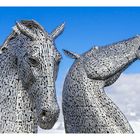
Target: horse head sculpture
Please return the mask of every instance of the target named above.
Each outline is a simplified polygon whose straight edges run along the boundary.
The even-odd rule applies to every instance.
[[[119,77],[123,71],[135,61],[140,58],[140,36],[135,36],[135,37],[115,43],[108,45],[100,47],[96,46],[92,48],[88,51],[80,55],[66,50],[64,50],[64,53],[75,60],[68,73],[65,79],[63,90],[63,102],[62,100],[64,118],[65,126],[67,133],[134,133],[129,123],[123,114],[120,110],[104,92],[104,87],[112,85]]]
[[[55,46],[54,41],[58,35],[62,32],[64,28],[64,24],[58,26],[52,33],[48,34],[43,27],[33,20],[22,20],[21,22],[17,22],[15,27],[13,27],[14,31],[12,33],[4,43],[1,49],[1,60],[5,55],[9,59],[5,62],[1,61],[1,70],[2,68],[2,64],[10,62],[10,67],[4,71],[10,70],[8,71],[13,71],[13,74],[9,76],[12,77],[17,78],[18,82],[17,81],[14,90],[9,85],[8,89],[15,93],[15,102],[19,102],[18,106],[14,105],[11,111],[15,111],[15,116],[17,116],[15,120],[14,124],[17,128],[13,127],[6,130],[6,126],[3,128],[1,128],[2,132],[37,132],[37,124],[44,129],[51,129],[54,125],[58,118],[59,114],[59,108],[56,97],[55,83],[57,76],[60,60],[61,62],[61,56],[56,47]],[[26,120],[30,115],[30,122],[26,122]],[[19,122],[16,120],[20,120],[21,126],[19,128]],[[12,79],[7,79],[7,84],[8,82]],[[13,85],[15,84],[15,80],[13,80]],[[7,93],[3,93],[8,97]],[[20,119],[17,117],[21,115]]]

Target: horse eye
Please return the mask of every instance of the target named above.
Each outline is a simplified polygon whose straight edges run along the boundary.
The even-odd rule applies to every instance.
[[[6,51],[7,49],[8,48],[4,47],[0,49],[3,51]]]
[[[33,66],[37,66],[39,64],[38,60],[37,60],[33,58],[29,58],[29,60],[32,65]]]

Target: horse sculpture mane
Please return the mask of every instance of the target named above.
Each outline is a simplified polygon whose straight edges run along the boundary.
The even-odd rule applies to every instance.
[[[65,79],[63,90],[63,97],[62,104],[64,119],[65,129],[67,133],[134,133],[129,123],[124,115],[120,110],[106,94],[105,95],[104,87],[112,85],[119,77],[123,71],[135,61],[140,58],[140,36],[135,36],[135,37],[115,43],[101,47],[95,47],[84,53],[80,55],[66,50],[63,52],[68,56],[75,59],[75,60],[68,73]]]
[[[15,26],[13,27],[13,31],[5,41],[1,47],[0,62],[0,133],[18,133],[22,132],[27,133],[37,133],[38,129],[38,125],[44,129],[51,129],[54,125],[58,118],[59,114],[59,108],[56,97],[55,90],[55,82],[57,75],[60,59],[61,61],[61,56],[54,44],[54,41],[59,34],[63,31],[64,24],[60,25],[53,31],[49,35],[40,24],[33,20],[22,20],[21,22],[17,22]]]

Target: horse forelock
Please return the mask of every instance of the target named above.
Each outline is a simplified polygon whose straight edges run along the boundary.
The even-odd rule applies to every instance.
[[[43,33],[45,30],[40,24],[33,20],[21,20],[21,22],[20,20],[21,24],[25,25],[27,28],[32,29],[36,28],[37,29],[41,30]]]

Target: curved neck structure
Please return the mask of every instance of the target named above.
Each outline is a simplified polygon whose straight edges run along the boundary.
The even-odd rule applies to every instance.
[[[104,89],[105,82],[101,80],[92,80],[87,77],[85,70],[84,70],[82,65],[84,65],[78,59],[73,65],[70,70],[67,76],[66,77],[63,90],[63,112],[64,116],[65,128],[67,133],[133,133],[133,131],[127,120],[123,114],[120,110],[111,100],[105,93],[103,87]]]
[[[17,71],[16,65],[13,63],[16,63],[16,59],[13,57],[11,53],[8,53],[11,51],[5,50],[7,51],[1,54],[0,55],[0,133],[27,133],[31,132],[33,133],[37,132],[37,119],[35,115],[35,110],[34,105],[31,98],[27,92],[23,88],[18,76]]]

